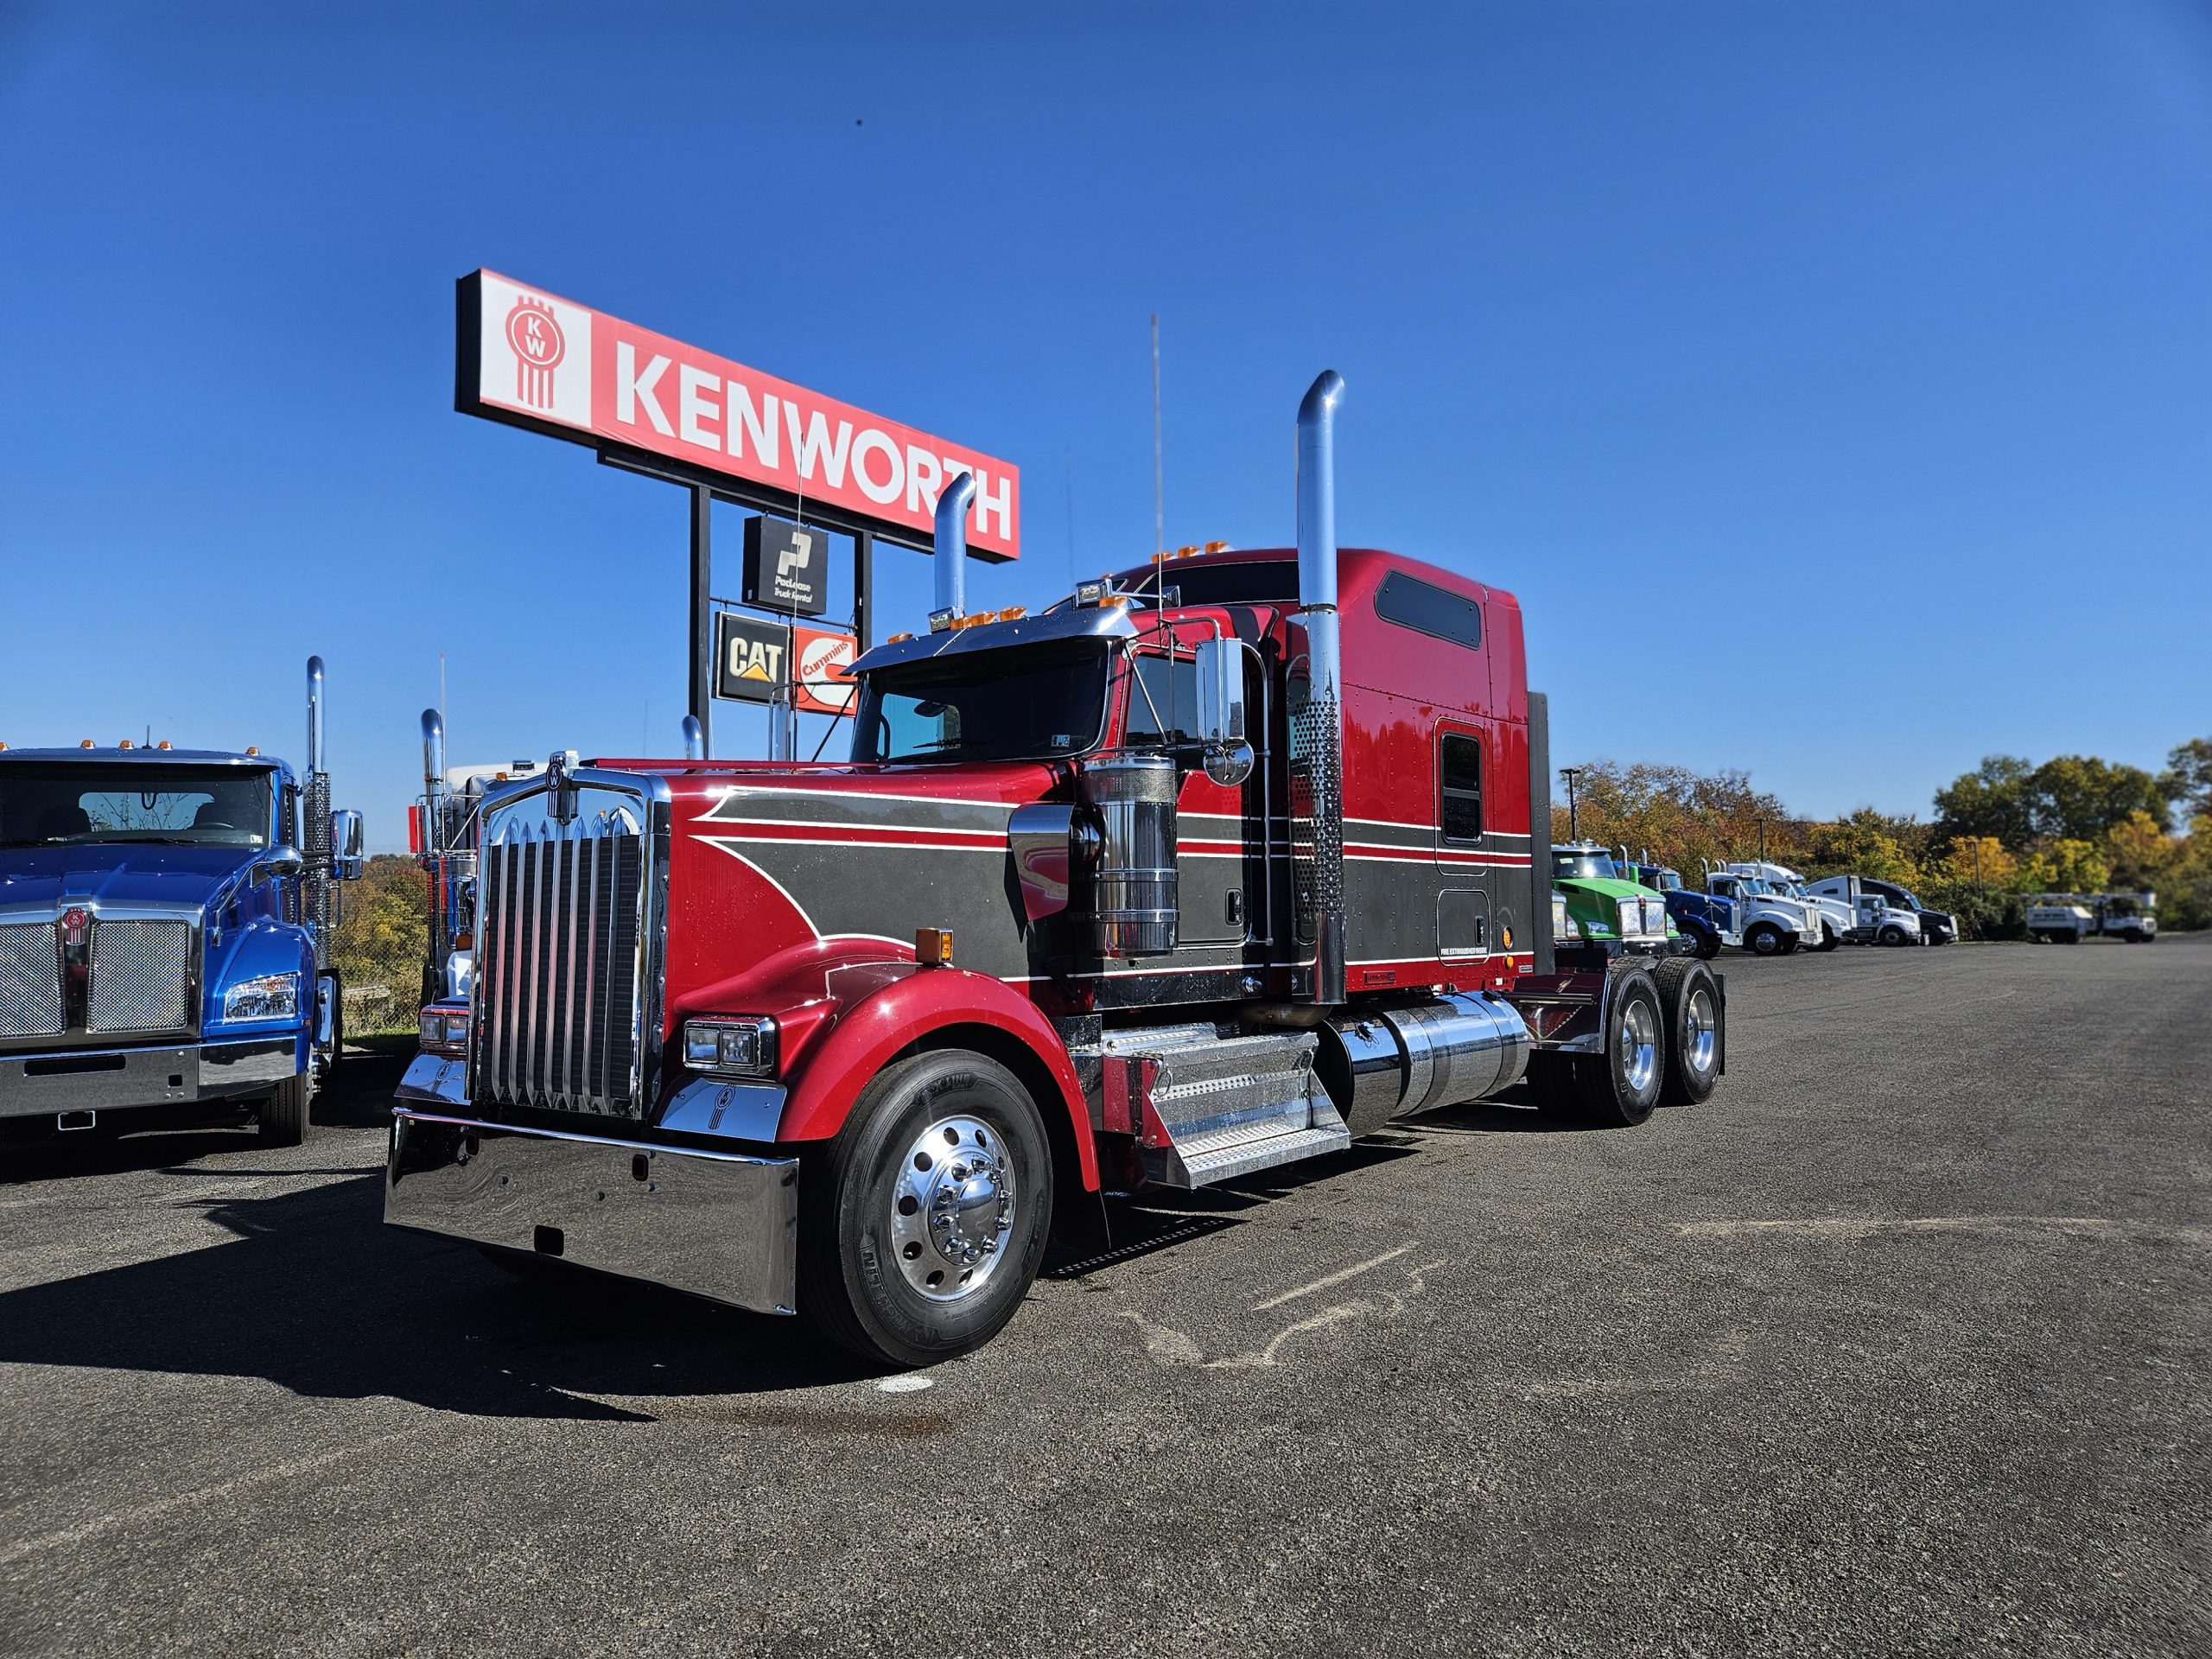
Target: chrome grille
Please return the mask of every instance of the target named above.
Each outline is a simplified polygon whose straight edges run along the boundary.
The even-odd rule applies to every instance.
[[[643,836],[600,823],[500,842],[485,849],[480,861],[474,1098],[505,1104],[628,1116],[639,1115],[645,955],[641,950],[645,860]]]
[[[185,920],[117,920],[95,922],[92,933],[86,1025],[88,1033],[114,1033],[182,1030],[189,1027],[191,925]]]
[[[54,923],[0,925],[0,1039],[58,1034],[63,1030],[62,994],[57,927]]]

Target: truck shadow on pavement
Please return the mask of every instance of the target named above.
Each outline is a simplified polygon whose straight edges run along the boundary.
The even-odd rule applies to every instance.
[[[749,1315],[648,1287],[569,1271],[543,1281],[515,1279],[466,1247],[385,1229],[380,1222],[381,1174],[365,1173],[276,1196],[180,1200],[236,1236],[226,1242],[0,1294],[0,1362],[145,1372],[262,1377],[304,1396],[348,1399],[390,1396],[441,1411],[495,1417],[652,1421],[654,1399],[703,1395],[756,1394],[850,1382],[874,1374],[791,1319]]]

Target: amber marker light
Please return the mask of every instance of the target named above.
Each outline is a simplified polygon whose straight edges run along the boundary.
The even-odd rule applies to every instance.
[[[951,966],[953,960],[953,934],[951,930],[938,928],[920,928],[915,933],[915,953],[918,964],[924,966]]]

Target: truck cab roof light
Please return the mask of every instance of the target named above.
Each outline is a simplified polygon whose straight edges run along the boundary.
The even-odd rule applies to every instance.
[[[118,747],[122,750],[130,750],[133,747],[131,741],[126,738],[119,741]]]
[[[92,739],[80,740],[80,747],[84,749],[92,749],[95,746]]]
[[[257,757],[260,753],[256,746],[248,746],[245,752],[249,757]]]
[[[891,634],[886,639],[885,644],[896,644],[910,641],[916,636],[911,632],[901,632]]]
[[[159,750],[167,751],[170,749],[172,746],[169,740],[162,740],[156,746]]]
[[[1231,550],[1231,543],[1225,540],[1211,540],[1204,544],[1203,551],[1207,554],[1212,554]]]

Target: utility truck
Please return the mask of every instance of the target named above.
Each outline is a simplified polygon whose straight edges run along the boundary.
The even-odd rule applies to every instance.
[[[772,1313],[798,1313],[874,1362],[926,1365],[986,1342],[1019,1307],[1054,1225],[1111,1228],[1101,1196],[1147,1183],[1198,1188],[1338,1152],[1404,1116],[1529,1087],[1541,1107],[1610,1127],[1641,1123],[1662,1101],[1705,1099],[1724,1069],[1725,986],[1704,963],[1620,957],[1580,970],[1555,962],[1548,874],[1529,839],[1549,823],[1546,701],[1526,689],[1521,611],[1510,594],[1390,552],[1337,548],[1331,442],[1341,380],[1325,373],[1300,408],[1297,549],[1205,553],[1086,582],[1046,612],[960,614],[952,600],[970,493],[953,480],[936,500],[938,604],[930,632],[895,636],[859,658],[850,758],[836,762],[553,758],[541,775],[487,790],[479,823],[478,963],[467,1010],[411,1067],[395,1114],[385,1188],[385,1219],[518,1258],[555,1258]]]
[[[2149,943],[2156,941],[2155,893],[2144,891],[2089,893],[2053,893],[2031,895],[2025,901],[2024,918],[2030,938],[2037,942],[2075,943],[2095,935],[2117,938],[2127,943]]]
[[[304,1135],[309,1098],[342,1048],[342,988],[329,959],[339,883],[360,874],[363,829],[359,813],[331,810],[322,739],[323,663],[308,661],[308,767],[304,776],[253,747],[238,753],[132,745],[0,751],[0,1122],[18,1128],[112,1131],[165,1116],[251,1113],[266,1145],[297,1145]]]

